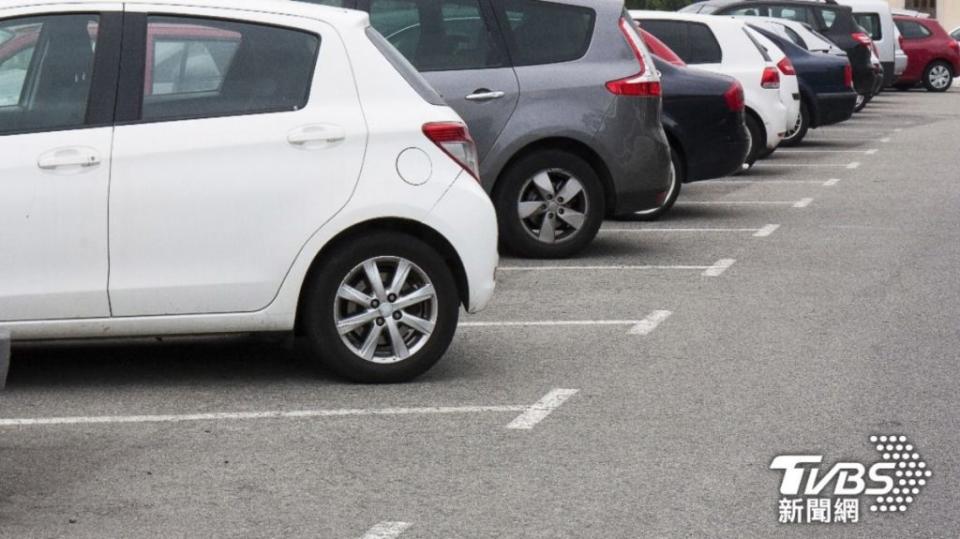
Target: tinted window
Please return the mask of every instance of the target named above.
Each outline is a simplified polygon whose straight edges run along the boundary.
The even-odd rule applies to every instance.
[[[807,46],[806,44],[799,34],[792,29],[788,27],[783,27],[785,33],[788,38],[795,44],[807,50]]]
[[[28,131],[79,127],[84,126],[94,61],[94,51],[99,18],[92,15],[57,15],[51,16],[11,19],[0,21],[0,134]]]
[[[744,33],[746,34],[748,38],[753,44],[766,62],[770,62],[771,58],[766,47],[755,37],[749,29],[743,28]]]
[[[745,7],[732,10],[724,14],[747,16],[768,16],[768,10],[766,6],[754,6],[750,7]]]
[[[875,14],[854,14],[853,16],[857,24],[863,28],[873,40],[881,40],[883,36],[881,26],[879,15]]]
[[[481,11],[479,0],[435,0],[421,1],[399,0],[372,0],[370,6],[371,24],[420,71],[462,70],[498,67],[504,65],[504,59],[488,21]]]
[[[837,19],[839,14],[838,10],[826,8],[820,8],[820,14],[824,24],[823,29],[829,29],[833,26]]]
[[[589,8],[547,2],[536,0],[506,0],[497,4],[503,8],[501,15],[505,18],[510,37],[510,54],[515,65],[531,65],[556,63],[576,60],[585,54],[591,42],[594,26],[595,12]]]
[[[920,39],[931,36],[931,32],[927,28],[920,24],[912,21],[897,20],[896,24],[900,31],[904,39]]]
[[[682,21],[676,21],[650,19],[641,21],[642,28],[656,36],[678,55],[686,64],[696,64],[719,63],[722,59],[722,53],[719,45],[711,30],[705,24]]]
[[[145,72],[144,97],[141,117],[145,120],[175,119],[296,110],[306,105],[319,45],[319,36],[301,31],[244,23],[173,17],[149,17],[147,33],[147,68]]]
[[[954,38],[956,40],[960,40],[960,28],[953,30],[950,34],[950,36]]]
[[[805,23],[814,23],[812,11],[809,8],[801,6],[794,6],[770,6],[770,13],[772,17],[785,19]]]

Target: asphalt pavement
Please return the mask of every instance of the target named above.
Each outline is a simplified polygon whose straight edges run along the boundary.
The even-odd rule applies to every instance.
[[[958,358],[960,347],[960,93],[959,89],[944,94],[884,92],[850,122],[811,131],[801,148],[780,150],[746,174],[686,186],[673,213],[657,223],[607,222],[597,241],[579,258],[560,261],[502,260],[496,297],[486,312],[466,317],[446,358],[416,383],[374,387],[349,384],[303,366],[278,338],[250,336],[83,344],[14,345],[7,389],[0,394],[0,536],[7,537],[622,538],[671,537],[957,537],[960,533],[960,408]],[[858,523],[779,523],[781,472],[769,468],[775,455],[822,454],[827,465],[840,461],[871,463],[879,459],[871,435],[906,435],[933,474],[903,514],[872,513],[870,497],[861,497]]]

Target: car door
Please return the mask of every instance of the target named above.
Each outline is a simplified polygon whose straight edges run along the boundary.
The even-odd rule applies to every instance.
[[[118,67],[121,14],[117,5],[90,4],[81,5],[49,5],[42,8],[0,9],[0,219],[0,320],[6,321],[109,317],[110,313],[107,295],[108,256],[107,245],[107,202],[111,153],[114,94]]]
[[[367,133],[345,49],[333,26],[292,16],[128,3],[124,33],[125,50],[115,138],[110,207],[110,298],[115,316],[245,312],[261,310],[272,302],[297,254],[311,235],[347,203],[359,177]]]
[[[480,160],[484,159],[512,115],[519,97],[519,83],[506,54],[502,36],[488,4],[483,0],[369,0],[370,23],[409,60],[467,123],[476,143]]]

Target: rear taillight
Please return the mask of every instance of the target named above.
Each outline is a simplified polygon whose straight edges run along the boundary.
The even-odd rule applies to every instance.
[[[774,67],[766,67],[763,71],[761,81],[761,87],[768,89],[779,89],[780,85],[780,78],[778,69]]]
[[[612,93],[616,95],[640,97],[659,97],[662,93],[661,85],[658,79],[647,72],[647,68],[639,35],[631,26],[632,22],[624,17],[619,20],[619,28],[632,51],[639,65],[639,71],[631,76],[606,83],[606,88]]]
[[[428,138],[472,176],[479,181],[479,170],[476,146],[465,125],[457,122],[431,122],[423,125],[423,133]]]
[[[844,83],[845,87],[849,88],[853,88],[853,78],[852,67],[848,62],[844,67]]]
[[[795,69],[792,63],[788,57],[785,57],[777,63],[777,67],[779,68],[780,72],[786,75],[796,75]]]
[[[734,81],[733,83],[723,95],[723,96],[730,111],[735,112],[742,112],[745,108],[745,101],[743,88],[739,81]]]
[[[951,38],[949,41],[948,46],[955,51],[960,52],[960,42],[957,41]]]
[[[866,33],[862,32],[856,32],[851,34],[851,38],[863,45],[868,45],[868,46],[872,43],[872,39]]]

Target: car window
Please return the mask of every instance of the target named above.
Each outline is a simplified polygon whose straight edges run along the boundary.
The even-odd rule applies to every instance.
[[[868,13],[855,13],[853,16],[856,23],[864,29],[871,38],[876,41],[880,40],[883,38],[880,18],[878,14]]]
[[[147,27],[147,48],[143,103],[141,113],[142,120],[167,120],[296,110],[306,105],[319,45],[319,36],[302,31],[247,23],[179,17],[149,16]]]
[[[834,9],[828,8],[821,8],[819,11],[824,24],[823,29],[828,29],[832,28],[836,21],[839,15],[839,11]]]
[[[706,24],[694,22],[662,20],[656,19],[640,19],[641,27],[662,41],[680,57],[687,64],[697,64],[720,63],[722,59],[722,51],[712,31]]]
[[[917,22],[901,20],[897,20],[896,25],[900,31],[904,39],[920,39],[931,36],[931,32],[925,27]]]
[[[478,69],[498,67],[505,64],[503,55],[488,20],[482,13],[479,0],[435,0],[427,2],[406,0],[371,0],[370,7],[371,24],[419,70],[424,72],[433,71]]]
[[[535,0],[506,0],[497,3],[501,17],[505,18],[508,33],[511,58],[514,64],[519,66],[549,64],[576,60],[585,54],[591,43],[594,26],[595,12],[589,8]]]
[[[0,134],[81,127],[85,124],[94,60],[94,51],[99,21],[97,15],[71,14],[9,19],[0,22],[0,117]]]
[[[805,49],[808,49],[807,45],[800,35],[792,29],[788,27],[783,27],[784,31],[786,35],[792,42],[801,47]]]
[[[746,35],[756,48],[766,62],[772,61],[767,49],[752,33],[750,29],[744,27],[743,30]]]
[[[809,23],[814,22],[812,12],[809,8],[802,6],[779,6],[775,5],[770,7],[770,15],[775,18],[780,18],[805,23]]]
[[[769,16],[769,11],[767,6],[754,6],[750,7],[745,7],[732,10],[725,14],[740,16]]]

